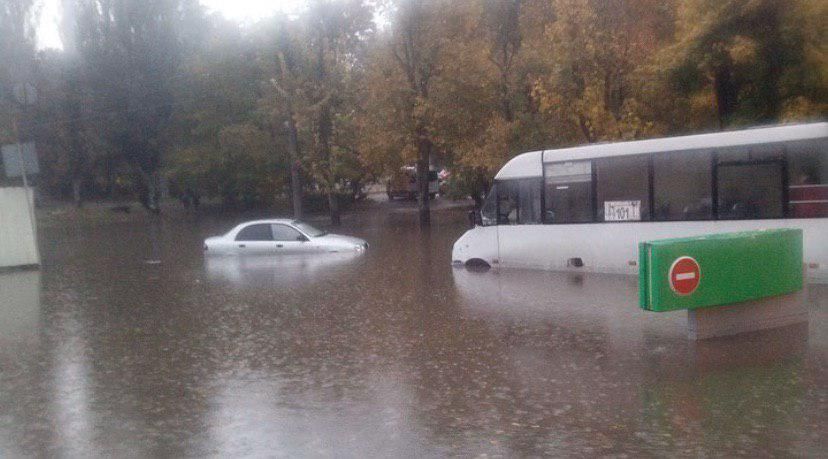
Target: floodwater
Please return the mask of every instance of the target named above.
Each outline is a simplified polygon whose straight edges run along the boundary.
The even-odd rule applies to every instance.
[[[450,245],[466,228],[462,211],[437,211],[430,231],[417,230],[415,213],[378,207],[348,216],[340,232],[365,238],[372,245],[366,253],[292,258],[203,259],[201,239],[233,227],[233,217],[166,217],[160,224],[119,224],[41,229],[40,236],[44,264],[40,271],[0,274],[0,456],[276,456],[398,457],[473,456],[734,456],[822,456],[828,451],[828,288],[810,288],[810,324],[696,343],[686,340],[685,313],[647,313],[637,309],[635,277],[499,270],[478,273],[450,266]]]

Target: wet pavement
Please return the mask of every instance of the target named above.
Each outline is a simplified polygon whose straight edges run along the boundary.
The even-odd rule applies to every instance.
[[[450,455],[555,456],[821,456],[828,450],[828,286],[810,288],[811,324],[695,343],[685,339],[685,313],[646,313],[637,308],[635,277],[505,270],[476,272],[450,267],[450,245],[465,229],[466,215],[457,209],[437,212],[430,232],[417,230],[415,212],[379,208],[349,216],[340,232],[365,238],[372,245],[366,253],[311,257],[203,259],[201,239],[230,229],[237,219],[210,217],[165,218],[161,223],[48,228],[39,231],[44,262],[41,271],[0,274],[0,456],[246,456],[429,457]]]

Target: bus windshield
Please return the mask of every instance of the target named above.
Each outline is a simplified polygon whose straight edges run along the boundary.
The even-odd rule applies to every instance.
[[[497,212],[497,184],[494,184],[484,200],[481,210],[482,225],[484,226],[497,225],[497,220],[496,216]]]

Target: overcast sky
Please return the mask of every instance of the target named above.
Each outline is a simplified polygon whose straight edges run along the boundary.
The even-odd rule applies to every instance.
[[[300,11],[306,0],[199,0],[210,11],[220,12],[228,18],[244,22],[248,22],[269,16],[278,11],[283,11],[288,13]],[[62,48],[58,30],[58,26],[60,19],[60,0],[39,0],[41,10],[40,23],[38,29],[38,48]]]

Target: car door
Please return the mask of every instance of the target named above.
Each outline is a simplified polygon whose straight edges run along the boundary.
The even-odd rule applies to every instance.
[[[305,253],[313,251],[313,243],[305,236],[296,229],[288,225],[282,224],[272,224],[272,231],[277,253],[294,254],[301,253]]]
[[[234,245],[235,251],[240,254],[269,254],[275,252],[276,245],[274,241],[272,229],[270,224],[262,223],[248,225],[241,229],[237,234],[235,238]]]

